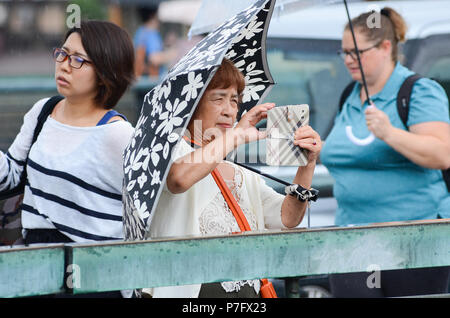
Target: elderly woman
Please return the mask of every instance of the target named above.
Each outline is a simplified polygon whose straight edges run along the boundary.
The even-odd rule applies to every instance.
[[[159,201],[150,229],[151,238],[186,235],[229,234],[241,231],[223,196],[210,173],[216,168],[227,184],[243,212],[252,230],[261,230],[267,228],[293,228],[301,222],[308,202],[303,202],[292,196],[283,196],[267,186],[260,176],[223,159],[232,151],[242,144],[265,138],[264,132],[258,131],[255,125],[267,115],[267,111],[276,106],[270,102],[256,106],[246,113],[235,126],[241,96],[245,83],[243,76],[231,61],[225,59],[207,88],[189,124],[185,138],[180,141],[174,152],[174,162],[169,171],[166,184]],[[151,293],[155,297],[259,297],[259,280],[157,288],[145,291]],[[321,147],[321,137],[309,126],[304,126],[295,131],[295,144],[309,151],[308,164],[299,168],[293,182],[307,189],[310,188],[315,166]]]

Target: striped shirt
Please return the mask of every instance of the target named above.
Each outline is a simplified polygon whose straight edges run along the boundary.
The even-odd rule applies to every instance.
[[[76,242],[87,242],[119,239],[123,239],[122,210],[122,190],[123,174],[122,163],[124,150],[128,143],[134,130],[130,123],[123,121],[117,121],[105,125],[90,127],[76,127],[63,124],[49,117],[46,121],[38,138],[29,152],[27,171],[28,180],[25,189],[22,212],[22,225],[24,229],[57,229]],[[25,162],[39,114],[48,98],[37,102],[25,116],[21,130],[6,154],[0,153],[0,190],[14,187],[19,181]]]

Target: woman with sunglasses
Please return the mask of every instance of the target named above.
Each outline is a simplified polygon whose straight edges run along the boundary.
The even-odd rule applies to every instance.
[[[334,127],[327,138],[321,154],[321,160],[335,179],[334,192],[338,205],[335,221],[337,225],[361,224],[396,221],[435,219],[441,217],[449,217],[450,205],[449,195],[441,171],[450,168],[450,133],[448,100],[445,92],[439,84],[431,79],[421,78],[414,83],[411,94],[407,127],[402,123],[397,110],[397,94],[405,79],[414,73],[398,62],[398,45],[405,40],[406,24],[402,17],[391,8],[383,8],[379,14],[379,26],[369,27],[374,12],[367,12],[352,20],[361,62],[372,105],[367,102],[367,96],[361,84],[363,80],[356,53],[350,26],[346,26],[343,34],[341,55],[350,74],[356,83],[344,103],[335,120]],[[367,279],[371,273],[361,274],[332,275],[330,280],[333,295],[337,297],[371,297],[400,296],[416,294],[431,294],[445,292],[448,285],[449,268],[402,271],[382,271],[381,276],[381,288],[368,288]],[[366,146],[355,145],[346,135],[346,126],[351,126],[355,136],[362,139],[372,134],[377,138]]]
[[[134,74],[134,53],[132,43],[127,32],[112,23],[100,21],[83,21],[78,28],[71,28],[66,34],[61,48],[54,49],[56,87],[63,99],[58,102],[45,122],[37,139],[30,149],[31,142],[38,116],[48,98],[39,100],[26,114],[20,131],[6,154],[0,154],[0,191],[16,185],[24,168],[27,172],[27,181],[23,198],[22,221],[25,243],[87,242],[123,239],[121,194],[123,174],[122,165],[122,154],[133,132],[133,127],[123,116],[112,109],[132,82]]]

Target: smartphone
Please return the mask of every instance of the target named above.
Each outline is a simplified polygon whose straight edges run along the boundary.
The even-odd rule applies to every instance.
[[[267,115],[266,160],[266,164],[273,166],[305,166],[307,162],[308,151],[299,147],[293,143],[295,131],[300,127],[309,124],[309,105],[305,104],[300,105],[288,105],[275,107],[268,111]]]

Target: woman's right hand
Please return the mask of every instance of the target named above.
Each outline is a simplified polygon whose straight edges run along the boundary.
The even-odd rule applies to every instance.
[[[275,107],[275,103],[265,103],[253,107],[249,111],[244,114],[234,129],[234,134],[237,138],[238,145],[266,138],[266,131],[259,131],[256,126],[262,119],[267,118],[267,111]]]

